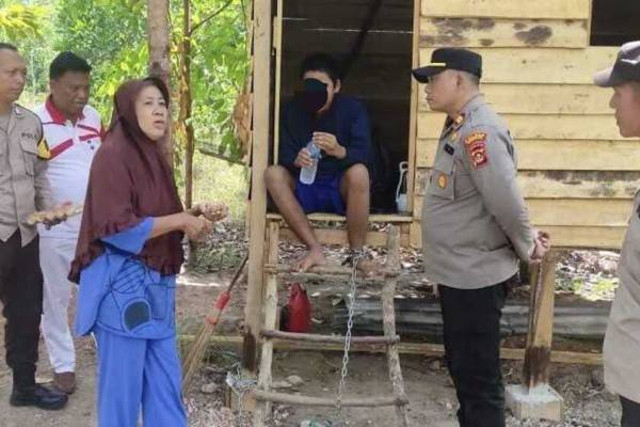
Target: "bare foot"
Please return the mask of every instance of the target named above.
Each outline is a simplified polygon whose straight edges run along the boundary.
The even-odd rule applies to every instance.
[[[366,277],[370,277],[379,272],[382,266],[377,262],[373,260],[365,258],[363,258],[358,261],[357,266],[357,270],[366,276]]]
[[[299,259],[294,263],[293,268],[298,271],[305,272],[314,266],[326,265],[326,260],[322,251],[322,249],[311,249],[306,255]]]

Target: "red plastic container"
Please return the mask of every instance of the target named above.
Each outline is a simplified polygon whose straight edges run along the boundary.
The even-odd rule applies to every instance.
[[[283,322],[284,330],[289,332],[306,333],[311,331],[311,304],[308,298],[305,288],[299,283],[293,283],[289,289],[289,298],[285,312],[287,318],[282,318]]]

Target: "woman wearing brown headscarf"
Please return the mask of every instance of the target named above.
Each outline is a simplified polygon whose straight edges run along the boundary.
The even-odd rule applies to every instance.
[[[104,142],[96,155],[92,165],[76,256],[71,268],[70,279],[80,284],[75,329],[81,336],[94,332],[98,348],[98,422],[100,427],[136,427],[141,407],[144,425],[156,427],[187,426],[186,415],[181,398],[181,374],[175,339],[175,277],[183,263],[182,238],[184,233],[191,239],[200,238],[211,230],[210,222],[183,212],[170,169],[162,154],[158,143],[165,135],[169,122],[167,106],[169,98],[166,86],[158,79],[149,78],[126,82],[116,92],[113,118]]]

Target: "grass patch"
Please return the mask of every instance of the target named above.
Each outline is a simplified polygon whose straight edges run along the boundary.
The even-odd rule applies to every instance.
[[[208,156],[196,151],[194,158],[194,202],[213,201],[217,201],[224,202],[229,207],[230,219],[235,222],[242,222],[246,211],[246,196],[248,189],[248,169],[242,165],[232,164],[225,161]]]

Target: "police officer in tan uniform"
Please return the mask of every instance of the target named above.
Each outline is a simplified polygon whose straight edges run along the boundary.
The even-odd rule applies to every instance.
[[[640,427],[640,190],[635,194],[634,202],[624,243],[622,248],[618,270],[620,281],[612,306],[604,344],[604,361],[605,383],[610,390],[620,395],[622,406],[622,427]],[[623,45],[613,66],[598,73],[594,78],[595,84],[602,87],[612,87],[614,92],[609,105],[614,109],[620,133],[623,137],[640,137],[640,40]]]
[[[61,409],[67,403],[67,396],[35,383],[36,364],[38,356],[39,328],[42,311],[43,283],[39,262],[38,239],[35,227],[27,222],[28,216],[38,210],[50,208],[51,193],[48,182],[44,174],[46,163],[38,159],[38,145],[42,138],[42,125],[35,114],[15,103],[21,94],[26,81],[26,63],[13,45],[0,43],[0,297],[3,307],[3,315],[6,319],[5,336],[6,362],[13,372],[13,389],[9,403],[14,406],[35,406],[45,409]],[[41,153],[47,151],[40,146]]]
[[[454,382],[459,402],[458,419],[462,427],[501,427],[505,425],[504,394],[500,366],[500,319],[509,284],[515,280],[519,260],[527,263],[540,261],[549,245],[548,236],[533,229],[529,222],[528,212],[516,182],[516,157],[515,148],[507,127],[485,101],[479,91],[479,83],[482,73],[482,57],[466,49],[442,48],[434,51],[430,65],[413,70],[413,76],[426,85],[427,102],[432,110],[447,113],[446,124],[440,138],[430,179],[427,186],[422,218],[425,270],[431,281],[438,284],[444,324],[444,340],[447,366]]]

